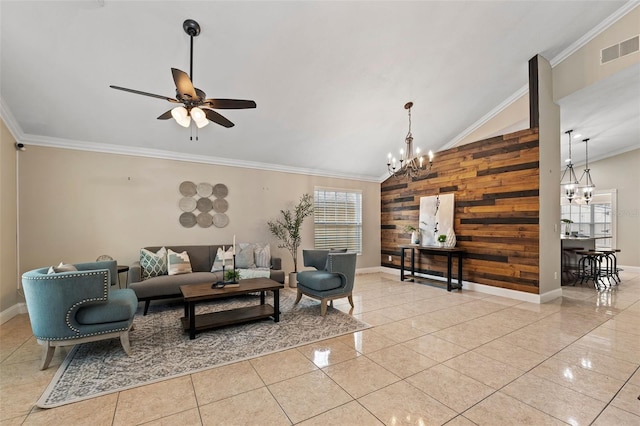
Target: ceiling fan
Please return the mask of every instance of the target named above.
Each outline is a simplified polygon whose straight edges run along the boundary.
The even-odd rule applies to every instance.
[[[200,34],[200,25],[194,20],[188,19],[183,22],[183,29],[190,37],[191,46],[190,57],[190,75],[176,68],[171,68],[172,74],[176,87],[176,97],[173,98],[112,85],[111,88],[141,95],[163,99],[169,102],[183,105],[174,108],[164,113],[157,118],[164,121],[173,117],[177,123],[185,127],[189,127],[192,119],[198,128],[204,127],[211,121],[228,128],[233,127],[233,123],[213,109],[239,109],[256,108],[256,103],[252,100],[224,99],[207,99],[205,92],[193,86],[193,38]]]

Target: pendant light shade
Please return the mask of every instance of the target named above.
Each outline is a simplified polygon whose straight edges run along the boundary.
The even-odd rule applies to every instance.
[[[590,173],[588,158],[588,144],[589,138],[582,140],[585,144],[585,168],[583,174],[580,179],[580,187],[582,194],[582,199],[588,204],[593,197],[593,193],[595,189],[595,186],[592,180]]]
[[[569,130],[564,133],[568,134],[569,144],[569,154],[568,163],[562,175],[561,180],[561,189],[563,192],[563,194],[571,203],[576,196],[579,184],[577,177],[574,170],[571,155],[571,134],[573,130]]]
[[[181,106],[172,109],[171,114],[177,123],[184,127],[188,127],[190,125],[191,117],[190,119],[189,113],[185,107]]]

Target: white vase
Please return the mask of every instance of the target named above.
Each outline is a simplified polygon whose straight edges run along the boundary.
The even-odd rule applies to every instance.
[[[289,276],[288,284],[290,288],[296,288],[297,286],[297,273],[295,272],[291,272],[290,271]]]
[[[455,233],[452,228],[450,228],[447,233],[447,238],[445,244],[445,246],[451,248],[456,246],[456,237]]]
[[[413,231],[411,234],[411,244],[420,244],[420,233],[416,231]]]

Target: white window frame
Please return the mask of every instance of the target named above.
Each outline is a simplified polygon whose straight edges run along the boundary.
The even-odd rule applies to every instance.
[[[314,187],[314,245],[315,249],[346,248],[350,251],[354,251],[361,255],[362,249],[362,235],[363,231],[362,214],[362,190],[320,187]],[[336,200],[333,206],[328,203],[327,196],[342,197]]]

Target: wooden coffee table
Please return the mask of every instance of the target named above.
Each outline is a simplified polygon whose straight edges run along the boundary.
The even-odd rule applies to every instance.
[[[275,322],[279,322],[279,291],[284,285],[267,278],[254,278],[239,281],[240,287],[211,289],[212,283],[206,283],[180,286],[180,289],[184,299],[185,316],[181,320],[184,329],[189,331],[190,339],[194,339],[196,332],[251,321],[272,317]],[[195,304],[245,294],[260,292],[260,305],[244,307],[224,311],[195,315]],[[265,303],[265,291],[272,291],[274,296],[274,306]]]

